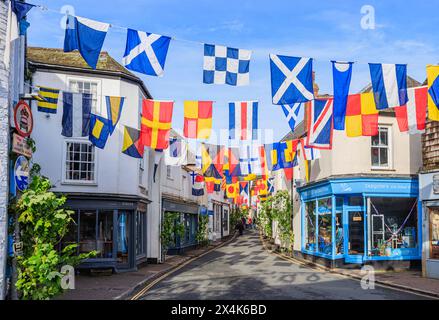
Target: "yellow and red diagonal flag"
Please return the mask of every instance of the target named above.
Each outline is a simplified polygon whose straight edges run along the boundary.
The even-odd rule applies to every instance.
[[[172,123],[173,105],[174,101],[163,101],[144,99],[142,109],[141,131],[142,141],[143,145],[155,149],[159,149],[163,150],[168,148],[169,142],[169,135]]]

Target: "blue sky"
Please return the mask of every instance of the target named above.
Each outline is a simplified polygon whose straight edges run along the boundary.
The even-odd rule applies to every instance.
[[[155,99],[175,100],[173,127],[181,128],[183,124],[183,100],[215,100],[213,120],[215,130],[228,127],[228,110],[227,103],[232,100],[260,100],[259,127],[263,129],[273,129],[275,141],[281,138],[290,131],[280,106],[271,105],[271,91],[269,61],[268,55],[271,53],[315,58],[314,68],[321,93],[332,93],[332,74],[330,60],[344,60],[355,61],[350,93],[356,93],[371,82],[367,62],[394,63],[407,63],[409,75],[422,83],[426,77],[425,65],[439,63],[439,34],[432,26],[439,25],[437,1],[417,1],[403,2],[394,0],[378,1],[309,1],[273,0],[269,1],[255,0],[224,1],[202,0],[112,0],[95,6],[91,0],[60,1],[33,0],[29,3],[44,5],[52,10],[44,11],[34,8],[27,18],[31,24],[28,34],[29,46],[63,47],[64,30],[60,28],[61,8],[66,5],[73,6],[76,15],[134,29],[171,36],[177,38],[253,50],[250,68],[250,86],[236,87],[221,85],[206,85],[202,83],[203,45],[172,40],[169,50],[165,68],[165,75],[161,78],[138,75],[143,79]],[[116,60],[121,61],[125,46],[126,31],[112,27],[107,36],[103,49],[109,52]],[[360,11],[365,4],[374,6],[376,28],[372,30],[363,30],[360,25],[362,15]]]

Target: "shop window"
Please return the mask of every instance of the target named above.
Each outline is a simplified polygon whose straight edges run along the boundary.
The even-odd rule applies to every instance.
[[[136,256],[146,255],[146,213],[140,211],[136,213]]]
[[[369,198],[369,205],[369,254],[373,256],[392,256],[417,255],[417,232],[418,228],[417,209],[417,198]]]
[[[311,251],[316,251],[315,239],[316,235],[316,230],[315,226],[316,218],[316,205],[315,201],[310,201],[312,202],[307,202],[305,205],[305,228],[304,233],[305,245],[305,249]]]
[[[65,236],[62,238],[61,249],[64,249],[66,246],[79,243],[78,242],[78,211],[75,211],[71,217],[72,217],[73,221],[70,225],[68,230]]]
[[[98,99],[98,85],[96,82],[88,81],[70,80],[69,83],[69,87],[71,92],[76,93],[84,93],[91,94],[92,96],[92,112],[96,113],[97,111]]]
[[[124,265],[129,265],[129,246],[130,230],[129,225],[130,227],[130,215],[126,212],[121,211],[118,213],[117,226],[118,230],[117,247],[117,263]]]
[[[430,210],[430,241],[431,245],[430,250],[430,259],[439,259],[439,210]]]
[[[86,141],[66,141],[66,147],[64,167],[64,182],[76,182],[91,183],[95,182],[95,171],[96,167],[95,158],[95,148],[90,142]]]
[[[336,212],[335,221],[335,237],[336,255],[343,254],[344,254],[344,234],[343,229],[342,212]]]
[[[325,254],[332,255],[332,198],[324,199],[318,200],[318,251]]]
[[[96,232],[97,210],[91,210],[89,211],[85,210],[80,210],[79,241],[79,253],[87,253],[92,251],[97,250],[96,236]]]
[[[343,211],[344,199],[343,197],[336,197],[336,210],[339,211]]]
[[[223,231],[227,232],[229,228],[229,223],[228,219],[229,217],[229,213],[227,209],[224,209],[223,212]]]
[[[105,211],[98,211],[98,235],[97,244],[98,258],[113,258],[113,211],[107,210]]]
[[[379,127],[379,131],[378,135],[371,137],[371,152],[372,168],[390,168],[390,127]]]

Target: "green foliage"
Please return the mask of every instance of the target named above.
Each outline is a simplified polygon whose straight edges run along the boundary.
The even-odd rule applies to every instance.
[[[171,212],[167,212],[164,214],[161,233],[161,237],[162,247],[165,252],[169,249],[168,248],[175,245],[176,238],[184,236],[185,231],[185,227],[181,222],[181,217],[180,213]]]
[[[272,224],[273,218],[272,211],[273,199],[270,195],[266,201],[261,204],[258,214],[257,224],[262,231],[264,235],[270,238],[272,238]]]
[[[294,235],[292,225],[292,203],[290,195],[287,191],[278,191],[273,198],[272,207],[272,219],[278,222],[278,227],[279,235],[282,245],[282,247],[288,251],[288,252],[292,251],[293,244],[294,240]]]
[[[230,221],[232,227],[233,225],[233,228],[240,222],[242,217],[244,216],[243,213],[239,207],[236,207],[232,209],[230,213]]]
[[[49,179],[38,176],[33,176],[30,186],[22,195],[13,208],[18,215],[21,233],[21,239],[23,243],[23,254],[17,257],[18,269],[18,278],[16,285],[23,299],[48,299],[63,291],[58,277],[60,268],[64,265],[76,266],[82,260],[94,256],[96,252],[76,256],[76,244],[69,245],[61,251],[57,250],[59,244],[69,229],[70,224],[74,222],[72,216],[73,212],[62,208],[67,198],[58,196],[50,191],[51,185]]]
[[[196,236],[196,241],[197,239],[198,244],[204,246],[208,244],[208,240],[207,229],[209,219],[208,215],[199,215],[198,218],[198,228]]]

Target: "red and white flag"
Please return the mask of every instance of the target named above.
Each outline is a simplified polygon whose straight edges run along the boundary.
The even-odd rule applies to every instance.
[[[411,134],[417,134],[421,133],[425,131],[426,115],[427,111],[428,91],[428,86],[422,86],[424,87],[410,88],[407,89],[408,101],[406,105],[394,108],[399,128],[402,133],[407,131]]]

